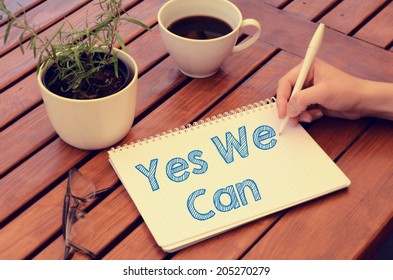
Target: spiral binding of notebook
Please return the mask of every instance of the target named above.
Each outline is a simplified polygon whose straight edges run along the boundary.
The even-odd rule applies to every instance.
[[[235,117],[248,111],[258,109],[266,109],[275,105],[276,100],[275,96],[267,99],[240,107],[217,115],[200,120],[191,124],[184,125],[167,131],[160,134],[153,135],[147,138],[144,138],[135,142],[131,142],[120,146],[114,147],[109,151],[114,152],[118,150],[126,149],[140,145],[146,144],[152,141],[160,140],[163,138],[167,138],[175,134],[179,134],[191,130],[222,120],[226,120],[230,118]]]

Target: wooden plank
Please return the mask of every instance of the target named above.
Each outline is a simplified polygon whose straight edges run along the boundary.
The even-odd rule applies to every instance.
[[[2,129],[13,120],[42,101],[42,99],[38,85],[36,74],[32,74],[17,84],[11,87],[5,91],[0,95],[0,129]]]
[[[7,7],[13,14],[17,15],[24,11],[25,10],[27,10],[43,1],[44,0],[17,0],[19,1],[11,0],[5,0],[4,2]],[[0,11],[0,26],[4,24],[7,20],[6,14]]]
[[[79,245],[82,245],[93,252],[98,253],[100,250],[103,244],[116,238],[118,234],[127,229],[127,227],[135,221],[139,217],[139,213],[128,195],[124,190],[123,186],[120,186],[100,203],[100,207],[97,207],[88,213],[88,218],[94,223],[93,236],[89,235],[81,236],[77,239]],[[64,250],[64,240],[62,234],[52,243],[35,257],[35,259],[62,259]],[[118,213],[127,213],[127,217],[124,217]],[[106,225],[103,227],[98,225],[104,224]]]
[[[124,260],[134,259],[133,256],[137,255],[138,260],[156,260],[163,259],[167,254],[158,246],[156,244],[147,226],[144,223],[136,229],[127,236],[125,241],[126,243],[121,242],[121,247],[117,247],[113,250],[108,253],[103,259],[107,259]]]
[[[312,21],[316,18],[318,18],[322,13],[328,9],[334,4],[336,3],[336,0],[293,0],[289,5],[285,7],[285,11],[298,15],[303,18]]]
[[[45,200],[40,200],[43,202],[37,202],[10,223],[2,227],[0,234],[0,259],[24,259],[34,250],[38,248],[52,235],[59,231],[61,222],[64,193],[66,189],[66,182],[63,182],[63,184],[45,195]]]
[[[385,1],[383,0],[366,1],[348,0],[344,0],[339,4],[331,11],[320,20],[320,22],[324,23],[331,28],[339,31],[345,34],[348,34],[358,26],[378,9]]]
[[[36,202],[28,209],[11,222],[4,226],[0,232],[0,259],[24,259],[35,250],[39,248],[50,238],[60,231],[61,226],[63,202],[67,182],[64,180],[57,186],[50,191],[41,199]],[[94,179],[97,191],[110,186],[117,180],[116,174],[107,171],[110,166],[102,165],[104,166],[95,166],[94,169],[90,169],[86,166],[80,170],[86,176]],[[101,159],[106,160],[107,156]],[[103,153],[101,156],[105,156]]]
[[[373,18],[363,27],[354,35],[355,37],[371,43],[379,46],[385,48],[393,42],[393,4],[392,2],[387,6],[379,13]]]
[[[60,260],[64,259],[64,245],[65,245],[64,241],[64,237],[61,235],[41,252],[32,259],[37,260]]]
[[[71,0],[67,1],[49,1],[45,2],[38,6],[30,10],[25,14],[21,16],[21,20],[24,20],[24,16],[28,20],[29,24],[35,28],[38,33],[50,26],[56,22],[63,19],[65,15],[71,13],[87,3],[88,3],[88,0]],[[0,57],[12,49],[18,46],[22,29],[11,28],[8,39],[6,44],[1,44],[0,49]],[[4,38],[7,26],[5,25],[0,28],[0,38]],[[30,39],[30,34],[26,33],[22,40]]]
[[[36,68],[36,60],[33,58],[32,51],[27,48],[27,43],[25,43],[25,55],[21,54],[19,49],[16,49],[8,53],[7,56],[0,58],[0,65],[8,65],[8,75],[0,75],[0,89],[1,90],[30,72]],[[150,1],[144,1],[139,5],[132,9],[132,15],[134,15],[136,19],[143,21],[146,25],[153,25],[156,21],[156,15],[159,5],[165,1],[163,0],[152,0]],[[68,17],[68,19],[75,28],[79,28],[85,24],[86,10],[89,10],[88,16],[90,24],[93,25],[96,16],[100,11],[99,6],[92,3],[90,3],[83,8],[77,11]],[[126,22],[122,26],[122,35],[126,36],[125,41],[128,41],[136,36],[141,34],[144,30],[144,29],[134,24]],[[51,36],[55,30],[59,27],[61,23],[57,23],[40,34],[44,36]],[[136,0],[124,0],[122,5],[126,8],[134,4]],[[144,18],[145,14],[149,16],[149,18]]]
[[[347,36],[331,29],[327,27],[321,49],[318,54],[319,57],[351,74],[364,78],[384,81],[393,82],[393,54],[382,49],[376,48],[368,43]],[[232,1],[239,6],[244,14],[259,21],[262,27],[261,40],[278,47],[303,57],[307,48],[309,41],[317,28],[317,24],[312,23],[288,12],[282,11],[256,0],[245,1],[237,0]],[[358,57],[362,57],[361,61]]]
[[[393,123],[380,120],[369,130],[339,159],[338,164],[343,171],[353,181],[349,189],[321,199],[315,202],[306,204],[295,208],[284,216],[252,250],[246,255],[244,259],[356,259],[366,253],[376,236],[381,233],[381,227],[386,226],[393,216],[392,202],[393,198],[393,167],[392,163],[393,153],[391,148],[393,144]]]
[[[88,153],[72,147],[66,144],[58,138],[32,157],[21,164],[9,174],[0,180],[0,224],[4,223],[6,219],[28,202],[37,196],[62,176],[78,162],[82,160]]]
[[[13,125],[5,130],[0,134],[0,141],[2,144],[0,147],[0,176],[1,176],[20,161],[33,152],[56,135],[50,123],[43,105],[32,111],[30,114],[24,117]]]
[[[279,7],[286,3],[292,1],[290,0],[263,0],[264,3],[265,1],[265,3],[275,7]]]

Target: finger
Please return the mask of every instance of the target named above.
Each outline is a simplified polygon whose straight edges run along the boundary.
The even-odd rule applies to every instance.
[[[279,80],[276,92],[277,94],[277,102],[276,100],[278,111],[279,117],[281,118],[285,117],[286,114],[287,104],[291,94],[292,90],[293,87],[296,82],[297,77],[300,70],[300,64],[292,69]]]
[[[311,123],[311,122],[320,118],[323,116],[323,113],[321,109],[320,108],[316,108],[314,109],[308,110],[301,113],[298,117],[299,122]]]
[[[300,122],[311,123],[313,119],[312,115],[307,111],[303,112],[298,116],[299,123]]]
[[[314,109],[306,111],[310,114],[311,118],[311,121],[314,121],[324,116],[322,109],[320,108],[316,108]]]
[[[297,117],[293,118],[290,118],[289,121],[291,125],[296,126],[299,122],[299,118]]]
[[[283,80],[285,81],[280,81],[277,88],[277,98],[276,102],[278,111],[278,114],[279,118],[284,118],[286,114],[287,107],[288,101],[292,88],[290,84],[287,80]]]
[[[313,104],[319,104],[323,106],[327,97],[324,93],[324,86],[319,84],[308,88],[304,89],[300,91],[295,95],[291,99],[288,103],[287,108],[287,114],[291,117],[296,117],[304,111],[306,111],[307,107]]]

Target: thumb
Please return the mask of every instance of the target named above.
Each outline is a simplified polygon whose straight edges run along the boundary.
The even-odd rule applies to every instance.
[[[289,102],[288,101],[287,113],[289,117],[296,117],[301,114],[301,113],[307,109],[307,107],[313,104],[323,104],[324,94],[322,93],[323,91],[321,85],[317,85],[301,90],[292,96]]]

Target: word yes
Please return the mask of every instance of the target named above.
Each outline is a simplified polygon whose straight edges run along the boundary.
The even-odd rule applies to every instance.
[[[187,161],[182,158],[177,157],[172,159],[167,163],[165,168],[167,177],[171,180],[175,182],[181,182],[187,180],[191,173],[188,171],[189,165]],[[146,176],[150,184],[152,191],[156,191],[159,190],[159,185],[156,178],[156,172],[158,164],[158,159],[156,158],[150,161],[149,169],[146,169],[141,163],[134,167],[139,171]],[[199,150],[192,150],[188,155],[188,160],[195,165],[199,166],[199,168],[195,168],[191,171],[195,174],[202,174],[206,172],[208,168],[207,162],[199,158],[202,156],[203,152]],[[181,175],[175,175],[178,173],[184,171]]]

